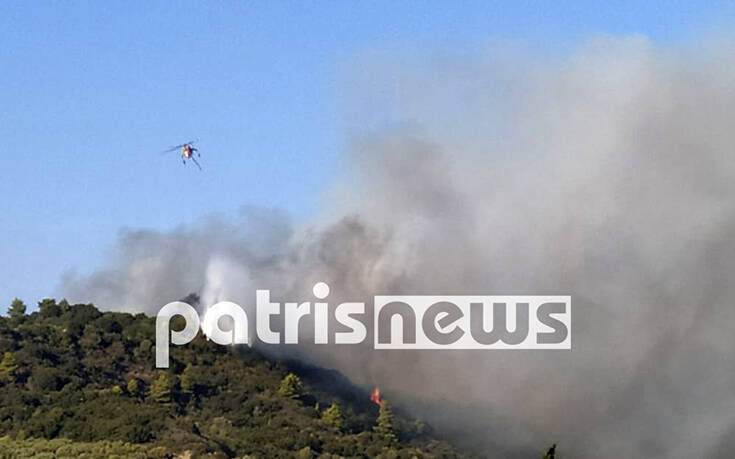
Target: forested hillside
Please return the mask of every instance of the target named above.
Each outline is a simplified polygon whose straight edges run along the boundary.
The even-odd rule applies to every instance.
[[[221,347],[200,337],[188,345],[171,347],[171,367],[164,372],[154,368],[155,318],[121,313],[102,313],[91,305],[71,305],[64,301],[44,300],[37,311],[27,315],[25,305],[16,299],[6,317],[0,317],[0,459],[19,457],[244,457],[265,458],[288,457],[383,457],[387,458],[458,457],[458,452],[446,443],[434,439],[429,428],[419,421],[396,416],[386,402],[381,407],[369,401],[369,394],[354,387],[333,372],[271,360],[252,348]]]

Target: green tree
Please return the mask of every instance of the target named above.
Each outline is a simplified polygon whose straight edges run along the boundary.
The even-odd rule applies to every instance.
[[[12,302],[11,306],[8,310],[8,314],[11,319],[18,320],[24,317],[27,309],[25,305],[21,299],[15,298]]]
[[[151,359],[152,355],[152,349],[153,345],[151,341],[147,339],[143,339],[133,352],[136,359],[147,360]]]
[[[89,324],[84,327],[84,331],[78,341],[81,346],[86,350],[97,350],[100,348],[104,347],[104,343],[103,334],[102,330],[94,324]]]
[[[196,383],[194,371],[194,368],[190,362],[185,368],[181,375],[180,380],[181,388],[182,392],[192,395],[196,393]]]
[[[32,372],[31,379],[32,387],[42,393],[47,392],[58,391],[63,385],[63,378],[59,369],[47,367],[35,367]]]
[[[282,379],[281,384],[278,391],[279,395],[280,395],[286,398],[296,399],[300,398],[303,394],[303,387],[300,379],[296,374],[290,373]]]
[[[379,415],[377,419],[377,424],[374,428],[375,432],[384,439],[390,442],[396,441],[396,437],[394,429],[394,416],[390,407],[387,401],[383,400],[380,406]]]
[[[129,442],[135,444],[143,444],[151,441],[154,437],[149,419],[140,416],[136,416],[127,428],[123,430],[125,439]]]
[[[343,416],[340,408],[338,404],[332,402],[332,405],[322,413],[322,420],[327,424],[337,429],[338,430],[342,430],[343,420]]]
[[[68,301],[66,299],[62,299],[59,303],[58,305],[61,312],[63,314],[70,312],[72,308]]]
[[[172,387],[171,380],[167,372],[160,371],[158,376],[151,386],[150,391],[151,398],[160,403],[170,403],[172,399]]]
[[[15,380],[15,377],[18,366],[15,358],[11,352],[5,352],[2,361],[0,361],[0,379],[10,382]]]

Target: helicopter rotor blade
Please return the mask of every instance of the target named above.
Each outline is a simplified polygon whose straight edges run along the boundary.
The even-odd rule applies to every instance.
[[[190,146],[199,141],[198,137],[197,139],[193,140],[190,141],[179,145],[173,146],[159,153],[162,154],[162,155],[168,153],[176,151],[181,149],[187,146],[191,147],[195,152],[197,150]]]
[[[198,162],[194,157],[193,155],[190,159],[192,159],[192,160],[196,165],[199,169],[201,172],[202,170],[202,168]]]
[[[161,154],[163,154],[176,151],[179,150],[185,146],[187,144],[183,144],[177,146],[171,147],[161,152]]]

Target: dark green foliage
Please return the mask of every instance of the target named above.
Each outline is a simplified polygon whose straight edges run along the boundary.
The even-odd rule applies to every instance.
[[[39,311],[39,315],[44,318],[58,317],[62,313],[61,309],[54,299],[45,299],[38,303]]]
[[[217,381],[213,380],[211,376],[207,374],[207,367],[203,366],[196,366],[190,363],[186,366],[180,377],[180,382],[181,392],[192,398],[199,398],[214,394],[216,391],[216,387],[223,383],[221,380]]]
[[[252,348],[219,346],[200,336],[186,346],[171,346],[171,367],[163,372],[154,367],[155,320],[140,314],[101,313],[91,305],[69,305],[66,301],[43,300],[38,311],[26,316],[17,305],[13,319],[0,318],[0,459],[12,457],[172,457],[190,452],[192,457],[314,457],[458,457],[456,450],[421,433],[404,434],[404,427],[419,421],[404,421],[382,412],[374,432],[372,428],[377,412],[367,395],[333,372],[269,360]]]
[[[29,384],[33,386],[33,389],[39,392],[55,392],[61,389],[65,383],[66,379],[61,371],[54,368],[44,367],[36,367],[32,372]]]
[[[121,459],[167,459],[173,457],[162,447],[153,448],[149,446],[124,444],[118,441],[102,441],[91,443],[74,442],[64,439],[47,440],[43,439],[15,440],[3,436],[0,440],[0,459],[50,458],[57,459],[66,459],[114,457]]]

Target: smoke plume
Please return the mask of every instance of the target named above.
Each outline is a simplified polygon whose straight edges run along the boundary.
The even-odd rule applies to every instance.
[[[71,300],[93,302],[110,309],[155,313],[163,304],[197,291],[207,305],[221,298],[253,305],[255,288],[270,288],[280,300],[311,301],[310,290],[315,281],[326,281],[333,289],[328,301],[369,301],[373,294],[572,294],[572,351],[373,351],[367,347],[307,346],[301,351],[317,363],[335,367],[365,387],[378,383],[388,398],[409,406],[450,435],[492,457],[533,457],[554,441],[566,457],[730,458],[735,447],[735,182],[735,42],[726,40],[661,49],[642,38],[592,40],[570,55],[546,57],[491,51],[475,56],[438,56],[409,64],[399,56],[372,56],[360,61],[362,75],[370,74],[371,82],[355,77],[345,91],[346,171],[325,201],[323,216],[296,224],[277,211],[247,209],[235,217],[209,217],[171,232],[124,230],[107,266],[90,276],[66,275],[60,291]]]

